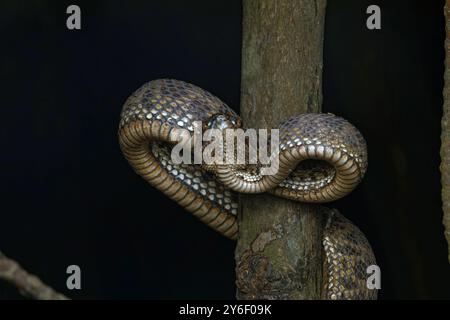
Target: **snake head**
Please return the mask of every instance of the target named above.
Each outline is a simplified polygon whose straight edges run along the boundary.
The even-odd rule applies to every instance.
[[[220,129],[218,130],[233,129],[240,128],[241,126],[241,122],[240,118],[230,113],[226,113],[228,114],[217,114],[212,116],[206,123],[206,129]]]
[[[220,144],[220,148],[217,150],[211,151],[210,155],[214,157],[209,160],[209,163],[202,165],[203,169],[211,172],[215,172],[216,166],[222,164],[226,150],[224,142],[226,138],[226,134],[227,130],[232,130],[240,128],[241,124],[240,118],[231,112],[225,113],[217,113],[212,116],[203,124],[204,138],[208,143],[203,144],[203,150],[205,150],[211,142],[219,138],[220,140],[216,141]],[[215,153],[220,150],[219,154]],[[219,158],[214,158],[216,156]]]

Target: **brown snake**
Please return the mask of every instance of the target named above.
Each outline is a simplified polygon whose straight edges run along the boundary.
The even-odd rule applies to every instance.
[[[237,193],[251,193],[270,192],[279,196],[297,201],[319,203],[333,201],[351,192],[361,180],[367,168],[367,155],[365,142],[359,131],[344,119],[330,114],[304,114],[287,120],[280,125],[279,144],[279,167],[276,173],[269,175],[261,175],[257,168],[247,166],[225,165],[207,166],[192,164],[175,164],[171,159],[171,151],[174,145],[194,132],[194,121],[200,121],[207,128],[237,128],[241,126],[240,118],[225,104],[210,93],[191,84],[176,80],[164,79],[146,83],[129,97],[125,103],[122,111],[119,132],[119,139],[122,152],[135,171],[147,181],[212,228],[232,239],[236,239],[238,231],[237,219],[238,205]],[[325,280],[323,286],[326,299],[376,299],[377,291],[366,288],[367,266],[376,264],[374,255],[368,242],[362,232],[334,209],[329,215],[323,238]]]

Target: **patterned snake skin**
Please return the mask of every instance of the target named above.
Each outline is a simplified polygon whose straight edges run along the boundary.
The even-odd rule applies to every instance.
[[[135,171],[147,181],[212,228],[232,239],[236,239],[238,231],[237,220],[238,203],[237,196],[238,192],[247,193],[271,192],[281,197],[304,202],[322,203],[341,198],[353,190],[362,178],[367,167],[367,155],[365,141],[357,129],[345,120],[331,114],[305,114],[289,119],[280,125],[279,169],[275,174],[261,176],[258,167],[231,165],[175,164],[171,159],[171,152],[174,145],[194,134],[194,121],[200,121],[205,128],[238,128],[242,125],[239,117],[224,103],[208,92],[191,84],[176,80],[164,79],[146,83],[129,97],[125,103],[122,111],[119,132],[119,139],[122,152]],[[329,214],[323,237],[325,281],[323,285],[326,299],[376,299],[377,292],[366,288],[366,268],[377,263],[368,242],[360,230],[335,210]]]

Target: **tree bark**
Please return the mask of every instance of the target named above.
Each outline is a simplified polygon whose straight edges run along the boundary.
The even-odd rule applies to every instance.
[[[446,53],[445,72],[444,76],[445,80],[445,85],[443,94],[444,98],[441,140],[442,140],[441,147],[441,172],[442,194],[443,210],[444,214],[443,218],[443,222],[445,229],[445,236],[449,245],[448,250],[448,259],[450,263],[450,19],[450,0],[447,0],[444,11],[446,19],[446,36],[445,45]]]
[[[322,55],[326,0],[243,0],[243,36],[241,102],[241,116],[246,127],[257,128],[277,128],[281,121],[298,114],[310,112],[320,112],[322,100]],[[239,236],[235,254],[237,294],[237,299],[320,299],[322,288],[322,229],[324,221],[321,206],[309,205],[278,198],[267,194],[241,196],[241,211],[239,217]]]

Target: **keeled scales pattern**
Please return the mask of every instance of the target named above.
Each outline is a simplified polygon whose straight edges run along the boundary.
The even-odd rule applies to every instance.
[[[134,170],[153,186],[157,188],[208,225],[230,238],[236,239],[238,229],[236,216],[238,206],[236,192],[254,193],[271,192],[282,197],[305,202],[329,202],[348,194],[361,181],[367,166],[367,156],[365,142],[358,130],[345,120],[330,114],[305,114],[288,120],[280,125],[280,140],[279,169],[274,175],[260,175],[258,168],[229,165],[206,166],[190,164],[175,165],[171,160],[170,153],[173,146],[193,133],[195,120],[211,125],[218,116],[226,118],[233,127],[238,128],[241,122],[238,116],[220,100],[205,90],[181,81],[164,79],[152,81],[144,85],[129,97],[122,110],[119,132],[119,140],[122,151]],[[359,229],[338,213],[332,213],[324,231],[323,243],[326,260],[324,266],[325,273],[324,296],[329,299],[376,299],[376,290],[369,290],[366,286],[366,268],[376,262],[369,244]]]

